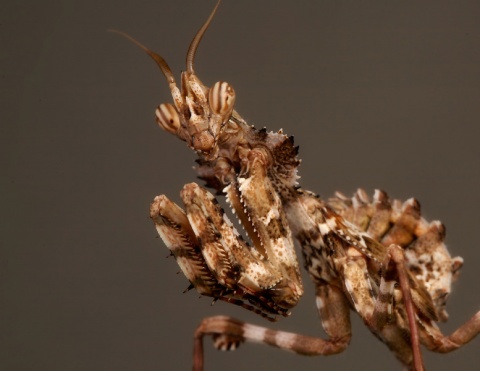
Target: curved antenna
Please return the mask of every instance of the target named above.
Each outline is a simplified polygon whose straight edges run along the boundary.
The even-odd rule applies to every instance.
[[[161,70],[166,79],[169,84],[175,84],[175,80],[172,72],[166,61],[158,54],[152,51],[138,41],[128,34],[124,32],[114,29],[110,29],[107,31],[119,34],[127,39],[132,42],[144,51],[153,59]]]
[[[214,8],[209,17],[204,24],[199,30],[192,41],[189,47],[186,58],[186,65],[188,73],[194,74],[194,69],[193,67],[195,55],[199,44],[210,24],[220,4],[221,0],[218,1]]]

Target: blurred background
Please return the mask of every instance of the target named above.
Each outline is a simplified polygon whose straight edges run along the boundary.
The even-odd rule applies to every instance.
[[[223,314],[278,329],[325,337],[316,313],[312,284],[305,274],[306,293],[290,318],[272,324],[238,307],[201,298],[194,292],[181,294],[188,284],[164,246],[149,219],[149,205],[155,195],[165,194],[178,203],[181,186],[197,179],[192,167],[195,156],[182,142],[155,126],[154,107],[171,99],[166,81],[150,59],[126,40],[105,30],[114,28],[125,31],[164,56],[177,76],[184,69],[187,46],[214,6],[214,0],[29,1],[3,3],[0,18],[0,160],[1,164],[0,253],[0,368],[4,370],[190,370],[193,331],[204,316]],[[360,186],[370,194],[379,187],[398,199],[419,198],[426,219],[445,222],[450,252],[466,260],[449,302],[450,321],[441,327],[448,334],[479,310],[480,148],[480,3],[476,1],[450,2],[332,1],[298,2],[279,0],[224,0],[197,53],[196,71],[207,86],[221,79],[230,82],[237,92],[237,110],[250,124],[295,135],[303,161],[300,170],[303,186],[328,198],[336,189],[350,195]],[[369,370],[402,369],[386,346],[373,337],[354,313],[352,345],[339,356],[307,358],[263,346],[249,344],[232,353],[217,352],[206,340],[206,370]],[[429,370],[476,370],[480,361],[479,339],[448,356],[424,352],[425,362]]]

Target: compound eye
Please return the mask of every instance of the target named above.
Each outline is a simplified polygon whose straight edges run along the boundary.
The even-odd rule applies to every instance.
[[[180,126],[180,118],[178,113],[173,105],[168,103],[164,103],[159,106],[158,107],[155,112],[157,122],[161,128],[175,135]]]
[[[232,86],[228,82],[219,81],[214,84],[210,89],[208,95],[208,99],[211,110],[216,114],[220,115],[223,117],[229,116],[233,110],[235,99],[235,92]]]

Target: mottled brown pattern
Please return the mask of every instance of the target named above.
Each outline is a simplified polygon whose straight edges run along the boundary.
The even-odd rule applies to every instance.
[[[358,190],[352,198],[339,194],[325,202],[313,193],[301,189],[297,183],[298,150],[292,137],[249,126],[234,109],[235,91],[227,82],[217,82],[210,88],[204,85],[194,73],[194,59],[196,50],[218,7],[218,4],[195,37],[187,53],[187,69],[182,73],[179,88],[168,65],[161,57],[134,41],[156,61],[166,78],[172,92],[173,104],[161,104],[157,110],[157,121],[161,127],[183,141],[199,155],[197,173],[218,195],[224,193],[253,243],[248,245],[240,236],[210,193],[194,183],[186,185],[181,193],[186,212],[163,196],[158,196],[152,205],[151,216],[160,235],[175,257],[184,274],[200,294],[239,305],[272,320],[278,315],[288,316],[289,310],[295,306],[303,292],[298,263],[293,244],[293,236],[300,242],[306,268],[316,287],[316,302],[323,326],[328,336],[326,340],[259,327],[226,317],[213,317],[205,319],[195,333],[194,370],[203,370],[203,336],[212,334],[216,348],[230,350],[247,340],[261,342],[305,355],[325,355],[339,353],[347,347],[351,337],[349,312],[355,311],[374,334],[387,345],[394,354],[408,369],[423,370],[420,343],[432,351],[446,352],[456,349],[474,338],[480,331],[480,311],[450,336],[443,336],[435,322],[447,319],[445,304],[462,261],[460,257],[452,258],[443,242],[446,231],[440,222],[428,222],[421,215],[419,202],[413,198],[404,202],[389,199],[384,191],[376,191],[372,201],[364,190]]]

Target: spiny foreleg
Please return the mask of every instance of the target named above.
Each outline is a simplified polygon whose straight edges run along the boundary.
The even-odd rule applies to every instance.
[[[186,207],[184,211],[164,195],[156,197],[151,206],[151,217],[155,223],[158,233],[174,256],[184,274],[200,294],[242,306],[272,320],[276,314],[287,315],[289,310],[279,307],[271,298],[291,290],[283,277],[279,275],[277,269],[255,249],[248,245],[237,232],[212,195],[194,183],[186,185],[180,194]]]

